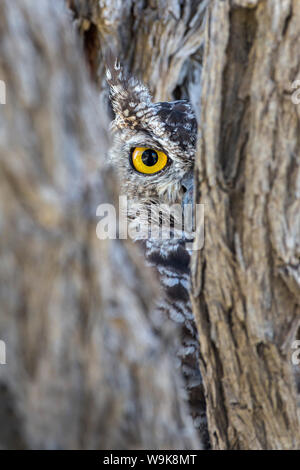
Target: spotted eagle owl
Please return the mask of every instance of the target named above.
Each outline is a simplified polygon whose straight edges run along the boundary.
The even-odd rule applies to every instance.
[[[156,269],[163,291],[158,307],[160,311],[179,326],[181,343],[176,353],[186,387],[192,417],[195,425],[198,428],[203,445],[208,446],[208,438],[205,413],[205,404],[202,381],[199,369],[199,346],[196,326],[192,312],[189,295],[190,279],[190,253],[186,244],[191,241],[191,233],[181,230],[179,238],[171,208],[177,204],[182,212],[183,205],[191,202],[193,195],[193,171],[197,132],[197,122],[190,104],[185,100],[153,103],[147,88],[135,78],[125,73],[118,63],[107,67],[107,79],[110,89],[110,96],[115,118],[112,124],[114,139],[110,154],[111,161],[118,173],[121,184],[122,194],[126,194],[128,200],[127,215],[132,225],[138,227],[134,237],[143,246],[147,263]],[[164,238],[151,236],[153,227],[161,226],[163,218],[171,220],[171,231],[173,237]],[[152,226],[149,234],[149,216]]]

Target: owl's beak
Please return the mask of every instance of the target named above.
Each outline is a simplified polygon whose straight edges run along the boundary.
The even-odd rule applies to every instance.
[[[184,207],[185,205],[189,204],[193,206],[194,202],[194,177],[193,170],[190,170],[183,178],[181,181],[181,185],[183,189],[184,193],[182,201],[182,206]]]

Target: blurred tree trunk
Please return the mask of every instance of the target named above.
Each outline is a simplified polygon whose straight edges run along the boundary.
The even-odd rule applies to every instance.
[[[300,193],[299,124],[300,108],[292,97],[294,80],[300,77],[300,3],[296,0],[281,2],[251,0],[212,0],[206,25],[203,69],[202,108],[196,174],[198,194],[196,200],[205,204],[205,243],[203,251],[195,252],[192,266],[194,311],[197,318],[201,347],[201,367],[206,387],[208,418],[213,448],[262,449],[295,449],[300,447],[299,421],[297,414],[295,385],[292,374],[291,344],[299,324],[300,302]]]
[[[133,246],[128,241],[100,240],[96,237],[96,210],[98,204],[117,201],[116,182],[111,174],[106,174],[103,167],[107,145],[105,112],[97,104],[97,96],[88,79],[82,57],[63,2],[48,0],[2,0],[0,4],[0,79],[6,83],[6,103],[0,109],[0,338],[6,345],[6,365],[0,365],[0,448],[100,448],[104,449],[141,448],[196,448],[198,444],[184,405],[180,385],[169,351],[174,332],[159,315],[153,318],[152,309],[156,294],[156,285]]]

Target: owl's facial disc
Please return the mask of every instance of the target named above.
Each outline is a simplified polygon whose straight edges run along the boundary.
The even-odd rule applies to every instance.
[[[123,192],[133,204],[137,204],[146,211],[149,205],[157,205],[164,204],[169,206],[191,201],[192,187],[189,183],[187,190],[183,178],[193,169],[196,143],[197,127],[196,119],[190,104],[185,100],[153,103],[148,89],[136,79],[126,74],[120,66],[111,64],[110,68],[107,72],[107,78],[110,88],[110,97],[115,114],[115,118],[112,128],[114,135],[114,144],[110,152],[111,160],[119,174]]]

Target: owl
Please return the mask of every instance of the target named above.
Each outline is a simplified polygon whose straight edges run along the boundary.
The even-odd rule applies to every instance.
[[[204,447],[209,447],[203,385],[199,369],[199,346],[197,330],[192,312],[189,295],[190,283],[190,251],[188,247],[193,237],[191,230],[185,230],[182,215],[185,206],[193,202],[193,171],[197,134],[197,122],[190,104],[184,100],[154,103],[148,90],[140,81],[126,73],[117,62],[107,67],[106,75],[110,90],[110,96],[115,118],[112,124],[113,142],[110,152],[110,160],[118,174],[121,185],[121,193],[127,196],[126,212],[134,239],[143,249],[147,264],[153,267],[159,277],[162,288],[161,298],[157,307],[160,312],[176,324],[180,332],[180,343],[176,351],[176,362],[183,376],[191,415],[195,426],[198,430]],[[166,221],[168,230],[162,230]]]

